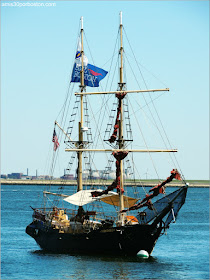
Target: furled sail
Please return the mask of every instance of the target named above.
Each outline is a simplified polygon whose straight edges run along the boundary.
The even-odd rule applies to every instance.
[[[165,185],[173,180],[174,178],[178,180],[181,180],[181,176],[176,168],[171,171],[171,174],[166,180],[154,187],[149,190],[149,192],[154,192],[151,194],[146,194],[145,198],[144,198],[137,204],[127,209],[125,209],[121,212],[126,212],[132,210],[136,210],[145,206],[148,206],[149,209],[152,210],[152,204],[151,199],[157,196],[161,193],[165,194]]]

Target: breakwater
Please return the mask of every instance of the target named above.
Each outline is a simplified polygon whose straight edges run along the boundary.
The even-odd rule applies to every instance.
[[[64,184],[70,186],[74,186],[78,183],[77,182],[76,180],[70,180],[72,181],[66,180],[57,180],[59,179],[51,180],[37,180],[33,179],[33,180],[12,179],[1,179],[1,185],[62,185]],[[131,186],[135,185],[137,186],[152,187],[160,182],[157,180],[145,180],[139,181],[141,180],[136,180],[134,184],[134,182],[126,182],[125,185],[127,186]],[[209,188],[210,184],[208,180],[191,180],[187,181],[189,183],[189,187],[198,187]],[[99,186],[107,186],[111,184],[112,182],[111,180],[105,181],[107,182],[96,180],[91,182],[90,180],[88,181],[84,181],[84,185],[89,186],[94,186],[92,185]],[[183,184],[177,181],[178,182],[174,182],[167,184],[167,186],[174,187],[181,187]]]

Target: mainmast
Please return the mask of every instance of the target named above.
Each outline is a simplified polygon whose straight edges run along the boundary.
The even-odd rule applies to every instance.
[[[83,17],[81,17],[81,58],[81,66],[80,79],[80,92],[82,93],[85,87],[84,82],[84,59],[83,40]],[[79,149],[83,149],[83,134],[82,130],[83,124],[83,96],[81,93],[80,100],[80,110],[81,114],[80,115],[80,120],[78,128],[79,130]],[[79,151],[78,154],[78,173],[77,171],[78,180],[77,191],[79,191],[83,189],[82,174],[82,151]]]
[[[123,28],[122,21],[122,12],[120,12],[120,75],[119,90],[123,92],[124,87],[125,83],[123,83],[123,50],[122,31],[122,26]],[[119,149],[123,149],[124,148],[123,129],[123,99],[119,99],[121,111],[120,110],[119,129]],[[120,211],[124,210],[124,196],[122,192],[124,183],[123,180],[123,160],[120,160],[120,194],[119,192],[120,200]],[[124,225],[124,213],[120,213],[119,220],[122,225]]]

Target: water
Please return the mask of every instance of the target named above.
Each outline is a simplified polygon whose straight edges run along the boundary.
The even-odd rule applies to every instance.
[[[176,223],[172,224],[166,235],[160,237],[150,258],[145,260],[135,257],[118,257],[96,256],[72,255],[55,254],[43,253],[33,239],[25,234],[25,226],[31,222],[32,211],[30,205],[36,207],[38,194],[41,196],[41,186],[2,186],[1,200],[1,279],[209,279],[209,188],[193,188],[188,190],[186,203],[180,211],[178,219]]]

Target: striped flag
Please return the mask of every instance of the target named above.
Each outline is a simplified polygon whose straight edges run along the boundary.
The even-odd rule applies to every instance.
[[[54,128],[53,139],[52,137],[52,142],[54,142],[54,151],[56,151],[59,146],[58,138],[56,134],[56,133]]]

